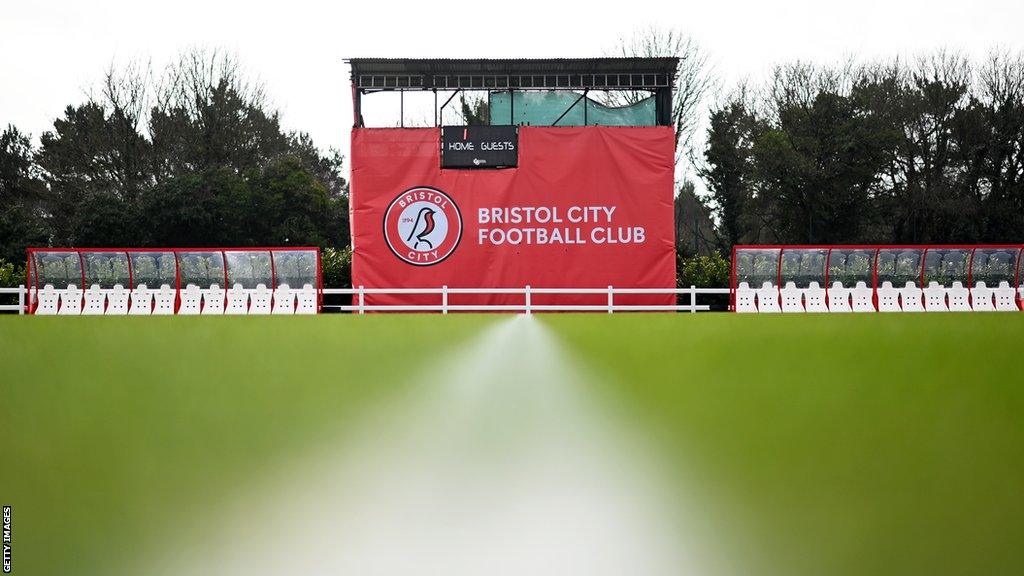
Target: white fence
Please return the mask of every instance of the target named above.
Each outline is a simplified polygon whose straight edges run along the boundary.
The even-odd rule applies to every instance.
[[[354,302],[350,305],[324,305],[324,310],[359,313],[372,312],[440,312],[444,314],[451,312],[515,312],[529,314],[536,312],[688,312],[709,311],[711,306],[698,304],[697,299],[699,295],[729,295],[729,288],[700,288],[694,287],[678,289],[615,288],[611,286],[604,288],[536,288],[529,286],[518,288],[451,288],[444,286],[437,288],[397,288],[389,289],[360,287],[351,288],[327,288],[322,290],[322,295],[351,295]],[[616,303],[616,295],[688,295],[688,304],[660,305],[641,305]],[[437,295],[437,304],[406,305],[366,304],[367,295]],[[533,298],[538,295],[604,295],[606,303],[598,305],[535,304]],[[452,295],[517,295],[522,297],[522,304],[450,304],[449,300]],[[18,305],[0,305],[0,312],[24,314],[28,291],[23,285],[17,288],[0,288],[0,294],[18,294]]]
[[[11,313],[24,314],[25,310],[25,303],[27,291],[25,287],[22,285],[16,288],[0,288],[0,296],[10,294],[17,294],[18,298],[18,304],[14,305],[0,305],[0,313]]]
[[[367,312],[440,312],[444,314],[451,312],[516,312],[528,314],[535,312],[675,312],[687,312],[710,311],[710,306],[697,304],[697,295],[726,295],[730,293],[729,288],[699,288],[669,289],[615,288],[611,286],[604,288],[538,288],[527,286],[520,288],[451,288],[444,286],[437,288],[414,288],[392,289],[366,288],[362,286],[348,289],[323,289],[323,295],[352,295],[354,304],[343,306],[324,306],[325,309],[352,312],[361,314]],[[643,305],[617,304],[614,299],[618,295],[689,295],[689,303],[680,305]],[[438,297],[438,304],[408,305],[366,305],[366,295],[433,295]],[[594,305],[545,304],[533,304],[533,297],[537,295],[601,295],[606,297],[606,304]],[[449,304],[452,295],[518,295],[523,297],[523,304],[506,304],[502,305],[486,304],[467,305]]]

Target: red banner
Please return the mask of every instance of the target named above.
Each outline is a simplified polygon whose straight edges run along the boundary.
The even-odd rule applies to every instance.
[[[519,160],[517,169],[440,169],[440,131],[436,128],[352,130],[351,226],[354,248],[352,271],[353,285],[371,288],[436,288],[441,286],[475,288],[607,288],[675,288],[675,260],[673,214],[673,133],[671,127],[521,127],[519,131]],[[672,295],[616,296],[617,304],[673,304]],[[601,296],[538,296],[533,303],[606,303]],[[522,296],[462,297],[453,297],[449,303],[522,303]],[[378,296],[366,303],[438,303],[438,297]]]

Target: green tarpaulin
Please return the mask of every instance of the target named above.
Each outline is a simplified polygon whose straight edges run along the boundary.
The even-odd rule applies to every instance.
[[[511,124],[541,126],[552,126],[558,119],[557,126],[603,125],[608,126],[656,126],[655,101],[653,95],[630,106],[620,107],[609,107],[589,98],[580,99],[580,93],[568,91],[514,92],[514,103],[508,91],[490,92],[490,117],[492,125],[506,125]],[[559,121],[559,117],[568,109],[570,110]]]

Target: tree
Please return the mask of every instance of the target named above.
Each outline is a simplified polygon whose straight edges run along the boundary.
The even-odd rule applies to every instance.
[[[985,241],[1020,241],[1024,236],[1024,51],[1013,54],[1003,51],[993,51],[980,69],[977,99],[973,106],[972,115],[984,128],[971,130],[973,146],[966,149],[977,162],[976,174],[978,191],[983,197],[983,211],[987,225],[984,235]]]
[[[849,62],[837,67],[820,67],[797,63],[779,67],[758,99],[740,95],[712,111],[705,156],[706,164],[700,173],[712,195],[720,235],[729,245],[737,242],[822,243],[934,243],[1018,242],[1024,233],[1024,56],[995,51],[979,69],[958,54],[939,52],[908,63],[900,60],[860,65]]]
[[[185,53],[155,81],[147,66],[131,65],[119,70],[112,67],[84,104],[68,106],[64,114],[42,138],[42,145],[35,157],[45,186],[37,192],[54,244],[68,246],[125,245],[238,245],[304,243],[341,247],[349,245],[347,203],[348,185],[342,174],[342,157],[335,150],[323,155],[306,133],[283,131],[278,111],[268,104],[262,85],[247,80],[236,59],[218,51],[197,50]]]
[[[93,201],[124,203],[128,212],[143,189],[152,184],[152,176],[149,170],[149,144],[131,125],[131,120],[116,110],[94,100],[78,106],[67,106],[63,117],[55,121],[54,130],[45,132],[41,138],[41,147],[36,159],[47,187],[44,203],[53,235],[53,242],[58,245],[88,245],[96,240],[89,235],[89,229],[75,226]]]
[[[979,236],[973,222],[977,205],[961,181],[964,175],[964,158],[958,155],[957,131],[970,96],[971,65],[961,57],[941,52],[932,56],[919,59],[916,66],[902,76],[903,88],[898,106],[898,129],[901,134],[901,141],[897,149],[898,169],[889,189],[895,206],[893,237],[896,242],[918,243],[935,241],[940,237],[955,241],[969,241]]]
[[[24,261],[26,248],[33,245],[45,245],[48,239],[40,208],[40,200],[46,188],[39,177],[33,161],[34,151],[29,138],[12,125],[8,125],[0,135],[0,259],[13,263]]]
[[[331,199],[324,185],[316,180],[296,156],[285,156],[270,163],[259,176],[252,188],[255,192],[250,198],[250,229],[254,233],[253,243],[272,245],[311,245],[330,246],[329,234],[340,229],[340,205]]]
[[[753,150],[753,168],[758,192],[749,207],[751,216],[756,214],[764,225],[758,235],[758,241],[808,244],[866,240],[865,233],[871,218],[870,201],[889,141],[878,123],[863,115],[856,98],[851,92],[852,81],[846,71],[815,70],[798,64],[776,70],[775,84],[781,88],[772,90],[770,114],[775,122],[757,138]]]
[[[163,181],[148,191],[141,200],[139,212],[139,226],[142,237],[140,244],[144,246],[191,246],[252,245],[252,238],[247,227],[252,210],[248,202],[252,192],[247,181],[230,168],[221,167],[194,174],[186,174]]]
[[[674,201],[674,216],[677,250],[680,254],[693,255],[709,255],[716,252],[720,248],[713,221],[710,215],[710,211],[697,195],[694,182],[686,179],[679,188]]]
[[[715,85],[710,69],[707,54],[691,37],[676,29],[653,26],[635,31],[632,35],[621,37],[610,55],[625,57],[678,57],[680,62],[676,71],[671,118],[675,128],[676,156],[677,165],[683,158],[694,159],[693,139],[700,124],[702,107],[705,98]],[[611,91],[604,94],[603,103],[610,106],[626,106],[634,104],[650,96],[648,92],[624,91]]]
[[[154,146],[161,161],[158,167],[158,177],[163,178],[215,168],[228,167],[240,173],[261,167],[273,158],[290,152],[291,137],[281,129],[279,113],[269,105],[262,85],[247,80],[236,58],[218,51],[195,50],[184,54],[166,70],[159,85],[154,88],[156,103],[150,113],[149,128]]]
[[[461,120],[464,125],[486,125],[490,123],[490,110],[489,103],[484,97],[470,97],[468,100],[464,94],[459,94],[459,106],[458,110]],[[514,93],[510,96],[514,97]]]
[[[725,244],[723,248],[728,249],[742,241],[746,228],[745,221],[747,204],[752,197],[752,162],[754,142],[760,131],[760,126],[753,114],[749,112],[745,94],[740,91],[730,102],[711,112],[705,154],[705,164],[699,173],[704,180],[710,193],[713,204],[712,212],[718,221],[719,235]]]

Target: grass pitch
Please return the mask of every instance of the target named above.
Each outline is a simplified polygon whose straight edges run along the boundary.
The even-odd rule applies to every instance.
[[[787,315],[769,318],[743,315],[624,316],[615,320],[592,317],[553,317],[549,322],[599,371],[613,376],[605,391],[630,417],[645,424],[685,475],[697,474],[725,504],[718,510],[727,529],[746,535],[744,555],[761,573],[810,574],[1007,574],[1024,572],[1024,423],[1024,314]]]
[[[538,317],[596,377],[585,386],[654,445],[683,485],[699,485],[723,548],[735,553],[737,570],[794,574],[1007,574],[1024,572],[1024,365],[1024,315],[996,314],[793,316],[714,315],[554,315]],[[13,507],[14,574],[108,574],[131,564],[170,531],[201,524],[223,498],[295,451],[310,445],[373,406],[388,404],[415,385],[417,370],[468,342],[503,316],[382,315],[279,318],[0,318],[0,501]]]
[[[13,565],[15,574],[109,574],[166,535],[168,530],[187,530],[223,498],[288,454],[333,433],[368,404],[388,399],[421,363],[457,345],[497,318],[455,317],[441,324],[438,317],[421,315],[398,318],[315,317],[123,318],[0,317],[0,436],[3,474],[0,480],[0,499],[13,506]]]

